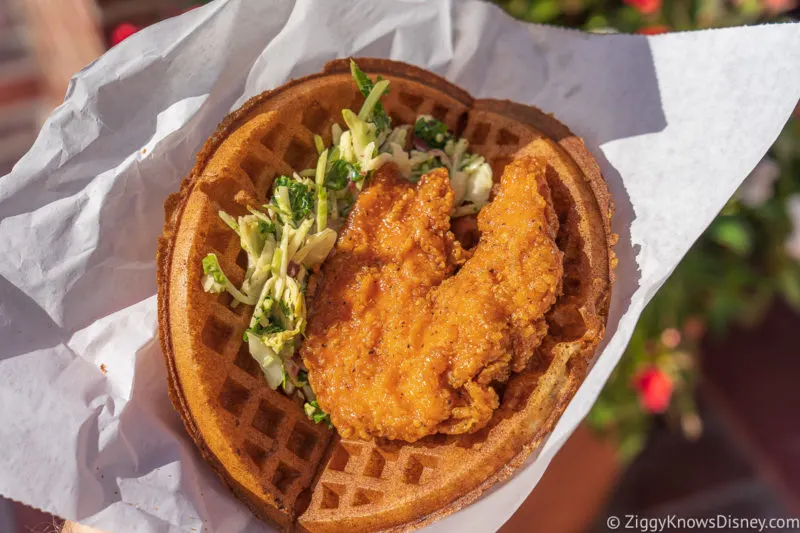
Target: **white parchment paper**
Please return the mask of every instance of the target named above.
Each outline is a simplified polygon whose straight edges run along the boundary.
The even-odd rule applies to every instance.
[[[259,532],[269,530],[234,499],[198,457],[167,397],[164,365],[156,337],[155,251],[163,220],[162,203],[193,165],[194,155],[220,120],[248,97],[319,69],[330,59],[348,56],[384,56],[413,63],[440,73],[479,97],[507,98],[549,110],[583,138],[600,163],[618,208],[612,225],[621,237],[617,250],[620,259],[605,349],[536,460],[474,505],[432,526],[429,531],[494,531],[526,497],[557,450],[584,417],[622,353],[642,309],[691,245],[773,142],[800,96],[800,26],[776,25],[657,36],[595,35],[519,23],[485,3],[417,0],[279,1],[221,0],[143,31],[117,46],[75,77],[64,104],[50,116],[34,146],[0,185],[0,494],[112,532]]]

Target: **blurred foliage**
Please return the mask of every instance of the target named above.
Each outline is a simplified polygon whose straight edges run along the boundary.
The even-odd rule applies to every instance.
[[[766,158],[695,244],[644,311],[626,351],[588,417],[589,425],[617,440],[622,458],[631,458],[641,449],[653,416],[659,415],[690,438],[698,437],[703,427],[694,406],[693,390],[698,377],[699,342],[706,335],[721,335],[733,325],[753,326],[759,322],[774,298],[781,297],[800,311],[800,251],[786,246],[794,230],[800,240],[800,213],[796,213],[794,223],[787,205],[793,194],[800,208],[800,120],[796,111]],[[526,0],[506,0],[496,2],[513,16],[530,22],[558,25],[595,32],[616,32],[649,34],[789,20],[789,14],[797,15],[798,0]],[[670,401],[664,410],[661,406],[665,395]]]
[[[557,25],[592,31],[616,31],[626,33],[650,33],[649,28],[678,31],[730,26],[780,20],[791,10],[797,7],[797,0],[626,0],[622,2],[615,0],[501,0],[496,2],[514,17],[531,22]]]
[[[779,168],[779,175],[771,187],[771,194],[761,205],[746,205],[740,193],[730,201],[688,253],[644,311],[619,366],[615,370],[588,418],[593,427],[613,434],[619,441],[622,455],[629,458],[641,448],[651,418],[640,403],[640,393],[632,384],[633,377],[640,369],[653,366],[663,369],[675,383],[672,404],[664,414],[668,422],[683,429],[690,437],[699,434],[699,420],[695,414],[692,393],[697,374],[698,343],[705,333],[718,336],[734,325],[751,326],[757,324],[775,297],[780,297],[800,311],[800,262],[790,254],[786,245],[797,221],[793,222],[787,209],[787,200],[794,195],[800,195],[800,120],[792,119],[769,152]],[[677,336],[665,342],[665,332],[678,332]]]

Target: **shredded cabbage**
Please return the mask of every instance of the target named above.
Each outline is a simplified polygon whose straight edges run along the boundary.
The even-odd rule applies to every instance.
[[[327,226],[327,215],[328,211],[327,194],[327,190],[325,186],[325,181],[327,165],[328,155],[327,149],[323,149],[320,154],[318,161],[315,178],[316,194],[317,198],[316,221],[318,232]]]
[[[221,219],[238,234],[239,232],[239,227],[235,219],[231,215],[221,210],[218,213]]]
[[[295,255],[293,259],[294,262],[302,265],[307,268],[312,268],[322,263],[331,251],[335,243],[338,234],[333,230],[329,228],[325,228],[324,230],[308,237],[306,243]]]
[[[205,292],[219,293],[226,289],[237,301],[249,305],[255,304],[256,300],[240,292],[229,280],[220,267],[216,254],[210,253],[203,259],[202,263],[205,276],[202,281]]]

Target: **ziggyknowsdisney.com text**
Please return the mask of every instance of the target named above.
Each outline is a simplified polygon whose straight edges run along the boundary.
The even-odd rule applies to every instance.
[[[700,530],[717,529],[736,529],[756,531],[800,529],[800,517],[775,518],[741,517],[719,514],[713,517],[682,517],[675,515],[669,515],[661,517],[649,517],[632,514],[620,516],[609,516],[606,521],[607,527],[612,530],[622,529],[639,531],[643,533],[658,532],[680,529],[696,529]]]

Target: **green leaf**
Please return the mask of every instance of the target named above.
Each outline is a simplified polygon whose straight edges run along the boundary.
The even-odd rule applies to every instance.
[[[749,254],[753,246],[751,233],[744,223],[737,218],[729,217],[718,220],[711,228],[711,236],[714,241],[730,250],[740,256],[745,256]]]
[[[252,334],[260,337],[260,336],[278,333],[286,330],[281,324],[271,322],[266,326],[262,326],[259,322],[253,327],[245,330],[245,334]]]
[[[787,302],[796,309],[800,309],[800,269],[796,269],[784,268],[781,272],[778,278],[778,282],[782,295]]]
[[[389,80],[382,80],[375,84],[373,88],[367,97],[359,112],[358,116],[363,120],[371,120],[376,123],[376,109],[383,94],[388,90],[389,84]],[[388,126],[388,123],[384,126]],[[383,113],[385,116],[385,111]]]
[[[623,460],[628,461],[632,460],[642,449],[645,443],[645,438],[644,431],[628,431],[622,433],[620,437],[619,452]]]
[[[358,66],[355,61],[351,59],[350,65],[353,78],[359,90],[365,98],[369,95],[374,85],[372,81]]]
[[[308,418],[318,424],[322,422],[326,422],[329,427],[333,427],[328,414],[325,413],[320,407],[317,400],[313,400],[304,404],[304,410]]]
[[[528,9],[528,19],[534,22],[544,23],[549,22],[557,18],[561,10],[559,3],[555,0],[538,0]]]
[[[301,369],[298,373],[296,380],[296,384],[300,389],[304,386],[309,384],[308,379],[308,375],[307,371]]]
[[[375,84],[358,66],[351,58],[351,73],[356,84],[359,90],[365,98],[368,98],[373,89]],[[383,106],[380,101],[377,101],[372,109],[370,116],[370,121],[373,122],[378,129],[386,129],[390,128],[390,119]],[[376,81],[382,81],[380,75]]]
[[[291,318],[292,314],[290,309],[287,303],[282,300],[278,302],[281,309],[281,311],[286,318]]]
[[[529,0],[510,0],[505,6],[506,10],[513,16],[519,18],[524,18],[526,14],[528,8]]]
[[[448,131],[447,126],[436,118],[422,116],[417,119],[414,128],[414,136],[419,139],[425,142],[429,147],[443,149],[448,140],[452,139],[452,135]]]
[[[353,165],[342,159],[337,159],[330,164],[327,170],[325,178],[325,187],[332,190],[337,191],[344,189],[351,181],[356,182],[363,178],[357,168]]]
[[[351,192],[347,192],[343,197],[338,200],[338,204],[339,214],[340,217],[346,217],[352,209],[355,203],[355,196]]]
[[[259,231],[262,235],[271,234],[276,235],[276,227],[274,223],[268,222],[263,220],[259,220],[258,227]]]
[[[306,217],[314,210],[315,204],[315,192],[313,188],[310,188],[298,181],[287,176],[280,176],[275,182],[275,188],[283,186],[288,189],[289,199],[292,212],[292,220],[297,223]],[[278,205],[277,201],[273,196],[273,204]]]
[[[585,29],[590,30],[595,30],[607,28],[610,26],[609,20],[605,16],[601,14],[593,14],[588,20],[585,25]]]

